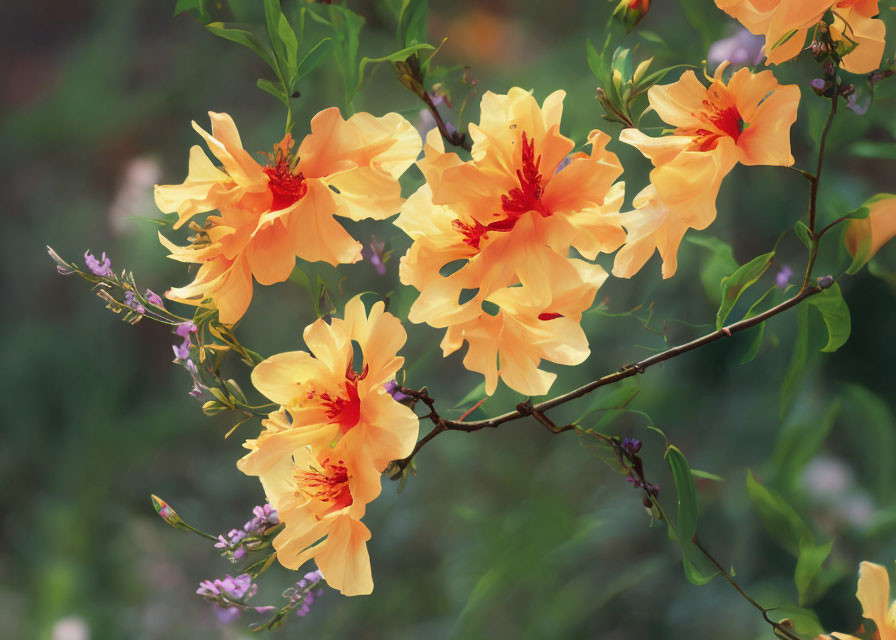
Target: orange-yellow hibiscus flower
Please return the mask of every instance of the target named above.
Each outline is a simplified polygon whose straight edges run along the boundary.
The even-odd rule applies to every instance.
[[[365,545],[371,534],[361,521],[368,503],[377,497],[381,489],[380,474],[362,459],[363,452],[343,441],[317,452],[310,447],[295,447],[288,435],[296,429],[295,424],[282,409],[263,422],[265,429],[257,439],[247,441],[245,447],[251,451],[237,463],[243,472],[260,478],[268,501],[277,511],[284,528],[272,541],[280,563],[290,569],[296,569],[313,558],[329,585],[347,596],[369,594],[373,587],[369,556]]]
[[[716,218],[715,200],[722,180],[736,164],[789,166],[793,164],[789,132],[796,118],[800,92],[796,85],[779,85],[770,70],[754,74],[746,69],[737,70],[727,83],[721,78],[726,65],[721,65],[708,88],[699,82],[692,71],[688,71],[674,84],[652,87],[648,93],[650,104],[662,120],[674,127],[672,135],[653,138],[635,129],[625,129],[619,139],[638,148],[655,166],[650,176],[651,185],[635,198],[635,211],[621,215],[628,233],[625,246],[617,255],[613,273],[619,277],[629,277],[640,269],[657,247],[664,261],[663,278],[671,277],[676,269],[676,253],[681,240],[687,228],[704,229]]]
[[[851,256],[861,255],[866,262],[872,258],[882,246],[896,236],[896,194],[879,194],[865,203],[870,212],[867,218],[848,221],[848,225],[844,233],[844,243]]]
[[[218,307],[220,321],[232,325],[245,313],[251,299],[253,279],[265,286],[286,280],[294,267],[296,256],[309,261],[324,261],[334,264],[357,262],[361,257],[361,245],[335,220],[334,214],[356,220],[367,218],[383,219],[397,212],[402,202],[398,178],[418,156],[421,145],[418,133],[402,116],[392,113],[379,118],[361,112],[344,121],[335,107],[318,113],[311,121],[311,131],[294,155],[292,138],[287,134],[265,167],[255,161],[243,147],[233,120],[226,114],[210,113],[213,131],[209,134],[193,123],[222,167],[216,167],[198,145],[191,148],[189,174],[184,184],[156,186],[156,203],[164,213],[177,212],[176,229],[197,214],[217,210],[221,215],[208,216],[202,226],[191,224],[195,233],[189,246],[179,247],[159,236],[175,260],[201,265],[192,284],[169,291],[168,297],[197,305],[209,300]]]
[[[873,621],[878,629],[875,637],[881,640],[896,640],[896,603],[890,604],[890,585],[887,571],[883,566],[869,562],[861,562],[860,567],[857,594],[858,599],[863,607],[862,616]],[[860,640],[854,636],[841,633],[834,633],[830,635],[839,640]]]
[[[253,385],[263,394],[288,412],[293,428],[278,433],[276,439],[284,441],[283,447],[294,449],[308,445],[316,452],[327,450],[336,442],[343,442],[371,467],[381,472],[390,461],[407,456],[415,445],[419,429],[417,416],[408,407],[395,401],[383,385],[393,379],[404,360],[397,353],[406,340],[406,333],[397,317],[385,312],[383,302],[376,302],[367,315],[359,295],[346,304],[344,320],[332,319],[329,324],[320,318],[305,329],[304,340],[311,353],[299,351],[276,354],[257,365],[251,375]],[[361,361],[356,363],[355,343],[360,351]]]
[[[717,6],[736,19],[752,33],[766,36],[765,51],[768,64],[780,64],[797,56],[803,50],[807,34],[830,9],[834,15],[834,22],[831,26],[831,36],[834,41],[848,40],[858,46],[843,58],[843,68],[853,73],[868,73],[880,64],[884,46],[885,25],[881,20],[871,20],[878,12],[878,0],[716,0]]]
[[[542,360],[567,365],[580,365],[590,354],[587,338],[580,325],[582,313],[591,307],[596,291],[608,276],[602,267],[579,260],[564,260],[554,254],[543,259],[547,277],[552,279],[551,298],[546,304],[534,302],[537,298],[527,286],[508,287],[492,293],[485,301],[485,305],[490,305],[494,314],[483,312],[471,320],[449,326],[441,343],[444,356],[459,350],[465,341],[469,345],[463,361],[467,369],[481,373],[485,378],[485,392],[490,395],[495,391],[499,376],[511,388],[525,395],[546,395],[557,375],[538,368]]]
[[[846,71],[859,74],[868,74],[879,67],[885,50],[886,25],[883,21],[874,17],[878,14],[878,0],[841,0],[833,6],[834,20],[830,28],[831,39],[835,42],[843,42],[852,48],[842,59],[841,67]]]
[[[471,124],[472,161],[462,162],[455,153],[446,153],[437,132],[426,137],[425,158],[418,163],[427,181],[405,204],[396,224],[415,240],[400,264],[400,281],[421,291],[408,314],[411,321],[450,328],[442,345],[446,355],[460,348],[465,340],[471,344],[464,365],[486,375],[488,392],[493,393],[499,375],[512,387],[530,395],[545,393],[554,377],[537,369],[540,359],[570,364],[580,362],[588,355],[587,344],[576,325],[606,275],[601,269],[568,258],[572,247],[588,260],[619,247],[625,238],[618,214],[624,195],[624,184],[614,183],[623,171],[615,155],[605,150],[609,137],[596,130],[589,135],[590,153],[569,154],[575,143],[558,133],[564,92],[554,92],[540,107],[530,93],[514,87],[506,96],[488,93],[483,97],[480,124]],[[549,326],[539,315],[566,318]],[[576,296],[569,292],[575,283],[582,287]]]

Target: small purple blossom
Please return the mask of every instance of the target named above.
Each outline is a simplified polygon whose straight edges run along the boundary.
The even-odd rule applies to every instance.
[[[160,308],[164,308],[164,304],[162,298],[157,294],[150,289],[146,289],[145,296],[146,300],[151,304],[155,306]]]
[[[205,580],[200,583],[196,593],[211,603],[216,604],[216,613],[220,621],[227,623],[232,621],[239,617],[240,609],[245,606],[245,602],[257,593],[257,587],[249,574],[242,574],[234,578],[227,574],[224,579]]]
[[[825,80],[821,78],[814,78],[810,83],[810,87],[817,92],[823,91],[827,84]]]
[[[792,269],[787,265],[782,265],[780,270],[776,276],[776,285],[780,288],[784,288],[788,286],[790,279],[793,275]]]
[[[128,306],[142,316],[146,310],[143,304],[140,303],[135,293],[131,291],[125,291],[125,302]]]
[[[707,62],[714,67],[726,61],[734,68],[759,64],[763,55],[764,37],[751,34],[747,29],[740,29],[737,33],[729,37],[714,42],[709,48],[707,55]]]
[[[112,277],[113,273],[111,269],[111,262],[104,251],[102,254],[101,262],[88,251],[85,252],[84,257],[86,266],[90,269],[93,274],[104,277]]]
[[[279,524],[279,516],[277,510],[272,507],[268,502],[262,506],[258,506],[254,507],[253,512],[254,517],[246,523],[243,528],[245,532],[254,535],[259,535],[263,534],[265,530],[272,526]]]
[[[847,97],[846,103],[846,107],[858,115],[865,115],[869,110],[871,103],[870,97],[863,106],[857,103],[857,98],[854,92]]]
[[[631,454],[637,454],[641,449],[643,444],[640,440],[632,438],[627,437],[621,442],[621,447],[626,451]]]
[[[391,380],[383,385],[387,393],[389,393],[396,401],[401,402],[412,397],[406,394],[401,391],[401,386],[395,380]]]
[[[306,616],[310,611],[311,607],[317,598],[323,593],[323,589],[319,588],[319,583],[323,580],[323,576],[319,569],[306,574],[303,578],[296,583],[295,587],[288,589],[284,594],[297,606],[296,615],[300,617]]]
[[[190,351],[190,341],[186,341],[180,345],[172,345],[172,348],[175,355],[175,359],[178,361],[184,361],[189,359]]]
[[[370,244],[362,250],[362,258],[370,261],[379,275],[386,275],[384,248],[385,250],[385,242],[377,241],[374,236]]]
[[[195,324],[191,321],[187,321],[178,325],[176,331],[177,335],[185,339],[189,339],[191,333],[197,333],[197,328]]]

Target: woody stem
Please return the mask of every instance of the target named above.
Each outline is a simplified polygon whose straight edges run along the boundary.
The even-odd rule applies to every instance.
[[[586,395],[600,388],[644,372],[648,368],[708,344],[751,328],[797,305],[804,300],[821,292],[833,284],[833,279],[825,279],[814,285],[804,287],[794,296],[761,314],[736,322],[687,343],[679,345],[624,367],[567,393],[534,405],[528,402],[518,405],[515,411],[484,420],[469,422],[446,420],[439,415],[434,405],[434,401],[425,390],[420,392],[402,387],[402,392],[424,402],[430,410],[429,414],[421,417],[431,420],[436,427],[420,441],[409,456],[395,463],[399,469],[404,469],[424,445],[443,431],[456,431],[473,432],[488,428],[495,428],[503,424],[532,415],[552,431],[559,433],[568,428],[551,427],[543,420],[545,412],[549,410]]]
[[[438,129],[444,140],[454,146],[460,147],[468,151],[471,151],[471,144],[466,135],[455,130],[453,133],[448,131],[447,126],[437,108],[428,93],[424,91],[420,96],[421,100],[424,102],[434,119]]]

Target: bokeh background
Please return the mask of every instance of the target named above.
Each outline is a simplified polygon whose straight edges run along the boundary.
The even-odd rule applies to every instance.
[[[114,268],[133,268],[139,284],[160,291],[188,280],[156,241],[152,184],[184,179],[188,146],[200,142],[188,124],[213,109],[233,114],[248,149],[268,150],[282,132],[282,107],[254,84],[267,70],[246,50],[211,35],[187,15],[172,18],[173,1],[34,0],[0,6],[2,206],[2,428],[0,438],[0,637],[50,640],[244,638],[251,615],[225,626],[194,592],[199,580],[235,571],[206,541],[167,527],[151,510],[149,493],[162,495],[187,520],[216,533],[240,526],[263,499],[260,487],[233,466],[257,421],[223,439],[235,419],[202,415],[185,372],[170,363],[175,336],[157,324],[124,325],[79,280],[59,277],[43,246],[79,260],[85,249],[108,252]],[[772,637],[758,614],[720,579],[698,589],[684,580],[678,548],[647,516],[636,491],[568,433],[558,437],[522,420],[493,431],[443,434],[420,453],[417,472],[400,495],[390,481],[367,513],[376,590],[371,597],[349,599],[327,592],[306,619],[290,620],[276,637],[355,638],[597,638],[618,640]],[[649,370],[631,407],[644,412],[683,450],[693,467],[725,477],[725,482],[700,481],[701,539],[763,604],[795,604],[794,559],[765,532],[744,488],[747,469],[788,498],[821,540],[834,539],[824,593],[812,604],[827,630],[855,630],[859,620],[854,571],[864,558],[892,567],[896,556],[894,340],[896,246],[878,257],[877,277],[865,271],[841,284],[852,312],[853,336],[837,354],[818,354],[826,336],[818,316],[812,316],[810,365],[793,412],[782,422],[777,402],[796,327],[792,313],[771,320],[758,358],[740,366],[751,339],[741,335]],[[449,84],[456,111],[471,90],[465,120],[475,120],[481,91],[529,87],[540,100],[558,87],[567,90],[563,131],[581,144],[594,126],[616,135],[618,126],[602,122],[583,42],[602,42],[613,4],[601,0],[431,1],[430,40],[447,39],[437,62],[468,66],[478,85]],[[610,313],[584,316],[593,351],[585,365],[561,371],[553,390],[559,393],[664,347],[704,333],[715,317],[719,276],[703,285],[711,251],[685,241],[676,277],[662,282],[656,257],[631,281],[611,279],[597,295]],[[868,195],[894,189],[894,80],[888,81],[867,116],[845,111],[833,131],[822,191],[822,221],[856,208]],[[705,233],[732,243],[739,264],[769,250],[806,210],[808,187],[801,175],[783,168],[737,168],[721,190],[718,221]],[[663,66],[705,60],[710,43],[736,33],[736,25],[708,1],[656,2],[639,29],[624,42]],[[257,290],[253,307],[238,329],[243,341],[264,355],[302,347],[300,330],[315,317],[308,292],[292,282]],[[429,386],[445,414],[459,416],[480,380],[462,368],[457,354],[443,362],[435,348],[437,333],[426,327],[408,326],[407,383]],[[367,262],[345,268],[345,297],[366,289],[392,296],[392,310],[402,314],[414,297],[397,283],[397,260],[409,243],[389,224],[358,224],[355,237],[375,235],[395,251],[383,277]],[[798,167],[810,169],[827,103],[807,88],[818,72],[810,59],[775,71],[803,89],[800,119],[791,136]],[[355,107],[377,114],[395,110],[418,122],[421,105],[381,66],[366,83]],[[663,442],[641,414],[625,414],[612,425],[613,432],[642,438],[648,471],[674,513],[674,489],[662,456]],[[300,85],[297,135],[316,111],[342,102],[341,78],[327,62]],[[394,50],[394,17],[385,2],[349,2],[367,20],[360,53],[378,57]],[[649,166],[636,152],[613,142],[626,168],[629,200],[645,184]],[[276,567],[267,574],[256,602],[269,602],[298,577]],[[791,232],[779,243],[779,262],[800,273],[805,251]],[[505,389],[486,402],[476,416],[501,413],[522,400]],[[832,235],[818,271],[838,273],[844,259]],[[260,1],[231,2],[236,18],[257,19]],[[558,422],[581,414],[586,401],[556,412]],[[333,280],[333,270],[312,264],[306,272]],[[247,370],[234,362],[231,373],[249,388]],[[411,169],[407,193],[421,180]]]

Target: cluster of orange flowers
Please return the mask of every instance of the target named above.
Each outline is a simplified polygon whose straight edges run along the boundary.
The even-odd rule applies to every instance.
[[[822,18],[828,11],[832,11],[833,19],[829,32],[833,42],[846,51],[842,61],[842,69],[854,73],[869,73],[879,67],[885,48],[885,23],[878,18],[878,0],[715,0],[718,7],[739,21],[752,33],[765,36],[765,55],[769,64],[779,64],[794,58],[802,51],[808,33],[818,28]]]
[[[170,299],[216,308],[222,324],[237,323],[250,305],[254,281],[266,286],[287,280],[298,258],[338,265],[361,260],[361,245],[335,219],[384,219],[400,212],[395,222],[414,242],[400,263],[400,282],[419,290],[408,319],[446,330],[441,345],[446,356],[468,345],[463,365],[484,375],[486,394],[494,393],[498,379],[525,395],[545,395],[557,375],[540,369],[541,361],[575,366],[589,356],[588,341],[579,323],[608,274],[593,262],[599,254],[616,252],[613,275],[630,278],[658,250],[666,279],[676,272],[678,248],[687,229],[704,229],[716,218],[716,198],[723,178],[738,164],[792,166],[789,138],[801,94],[796,85],[780,85],[771,71],[738,70],[726,83],[722,66],[706,86],[689,70],[675,83],[649,89],[650,106],[671,128],[671,134],[653,138],[632,127],[619,136],[653,162],[649,185],[634,198],[634,209],[623,213],[622,165],[605,147],[611,138],[597,129],[589,133],[586,153],[559,132],[564,92],[554,92],[540,106],[530,93],[516,87],[505,94],[484,94],[479,124],[470,124],[471,160],[446,151],[438,131],[431,131],[423,145],[413,126],[396,113],[378,118],[362,112],[345,121],[335,107],[318,113],[297,150],[288,134],[261,165],[243,147],[231,117],[211,112],[211,134],[193,124],[221,166],[214,165],[199,146],[191,148],[188,178],[181,184],[156,187],[156,202],[163,212],[177,213],[176,229],[189,222],[190,244],[182,248],[159,236],[175,260],[200,265],[192,283],[166,293]],[[282,565],[294,569],[313,557],[330,585],[348,595],[370,593],[372,581],[366,543],[371,533],[361,521],[368,503],[380,493],[380,475],[390,461],[409,456],[418,435],[418,417],[385,390],[404,361],[396,355],[407,338],[401,323],[377,302],[367,314],[359,296],[345,306],[344,319],[318,320],[306,328],[303,338],[310,352],[281,353],[261,362],[252,373],[253,385],[279,407],[263,422],[264,431],[245,445],[251,451],[238,463],[241,471],[258,477],[285,527],[273,542]],[[756,33],[766,34],[768,61],[782,62],[800,51],[807,33],[829,9],[834,12],[833,36],[853,43],[843,65],[852,71],[879,64],[883,33],[875,0],[716,0],[717,4]],[[846,238],[849,251],[869,256],[896,232],[895,198],[872,203],[872,217],[852,222]],[[415,162],[426,182],[405,202],[397,179]],[[200,225],[192,217],[212,211]]]

